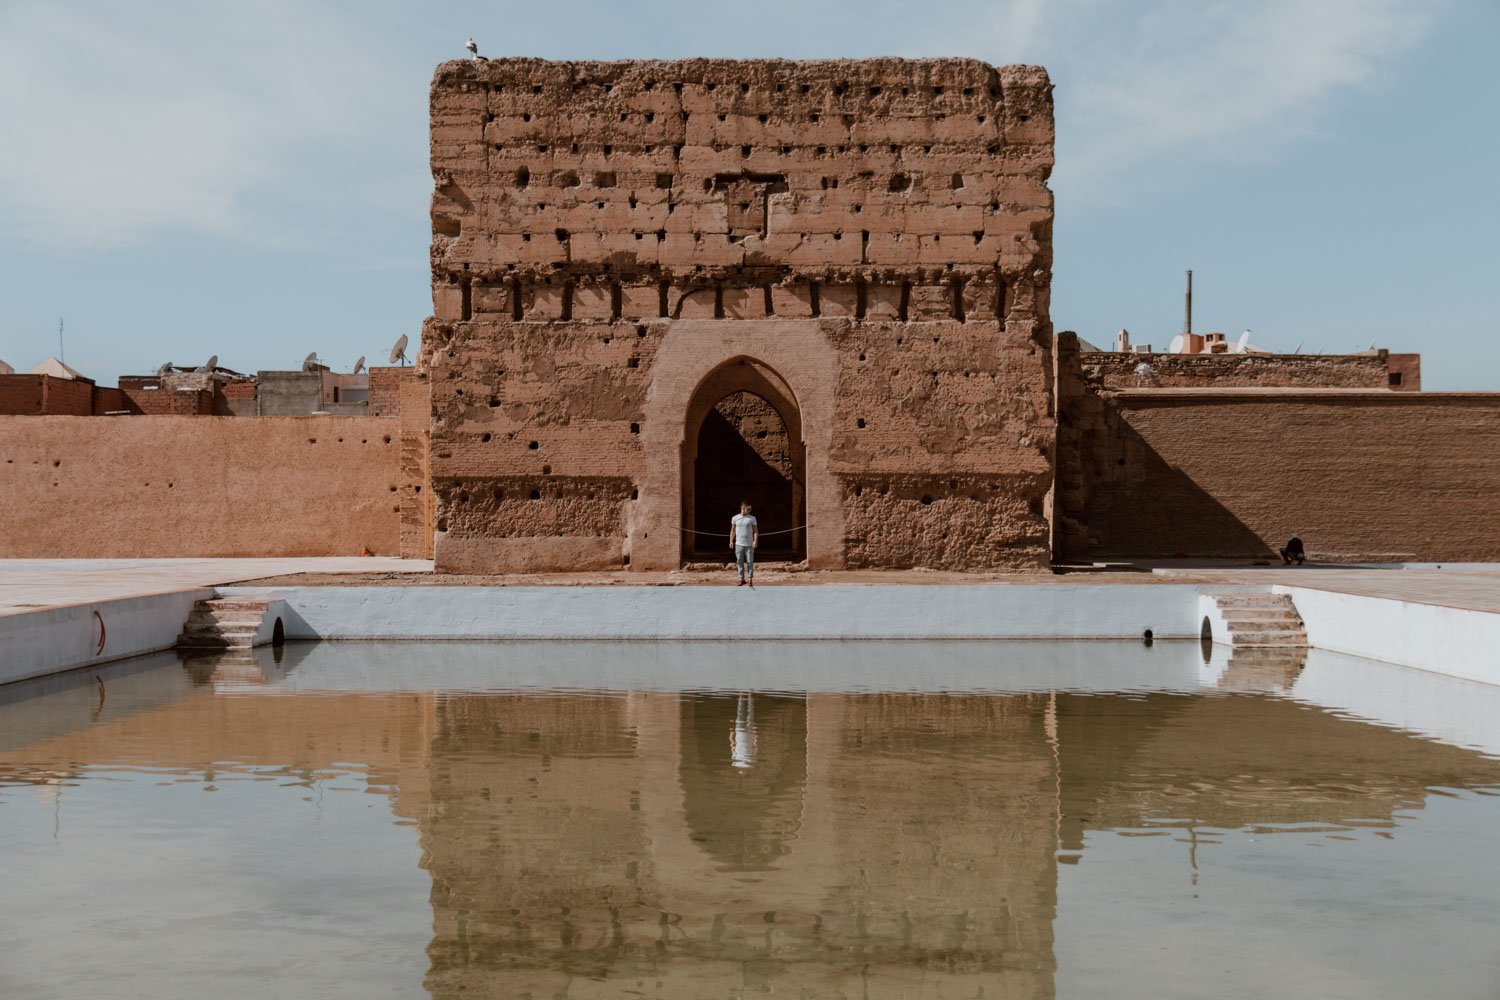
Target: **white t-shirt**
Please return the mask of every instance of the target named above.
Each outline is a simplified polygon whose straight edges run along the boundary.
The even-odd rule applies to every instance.
[[[753,542],[758,520],[752,515],[736,514],[732,519],[732,530],[735,537],[735,546],[751,546]]]

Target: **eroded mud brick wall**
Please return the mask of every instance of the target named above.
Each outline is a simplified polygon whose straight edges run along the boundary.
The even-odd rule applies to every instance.
[[[1028,568],[1047,564],[1053,433],[1048,295],[1051,259],[1053,132],[1050,82],[1039,67],[996,68],[974,60],[881,61],[453,62],[438,67],[431,92],[434,316],[423,332],[423,361],[433,380],[432,466],[439,569],[458,571],[676,566],[684,556],[684,529],[722,532],[730,511],[699,525],[700,426],[723,398],[746,390],[767,399],[790,433],[792,502],[809,527],[795,542],[814,566],[929,566],[961,569]]]

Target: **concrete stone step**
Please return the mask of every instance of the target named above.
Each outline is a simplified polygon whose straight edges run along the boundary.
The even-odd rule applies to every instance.
[[[1304,626],[1300,620],[1293,618],[1226,618],[1226,622],[1231,632],[1250,631],[1302,631]]]
[[[1226,595],[1211,595],[1218,607],[1222,610],[1251,608],[1292,607],[1290,600],[1286,595],[1272,594],[1228,594]]]
[[[198,602],[196,607],[214,611],[232,610],[253,611],[263,613],[267,610],[268,602],[264,600],[254,599],[230,599],[218,598]]]
[[[1234,607],[1274,607],[1286,600],[1286,595],[1282,594],[1212,594],[1208,596],[1214,598],[1214,603],[1219,605],[1221,610],[1228,610]]]
[[[201,622],[194,622],[190,621],[182,627],[184,636],[227,636],[239,636],[243,634],[247,636],[252,636],[260,630],[261,626],[260,622],[238,622],[234,625],[216,624],[206,625]]]
[[[179,648],[206,651],[251,650],[267,610],[267,601],[259,599],[224,599],[220,598],[196,602],[176,642]]]
[[[1211,595],[1228,632],[1223,638],[1235,649],[1305,649],[1307,645],[1305,626],[1288,596],[1279,594],[1231,594]]]
[[[1289,605],[1277,603],[1279,604],[1248,605],[1229,607],[1220,607],[1220,611],[1225,617],[1242,616],[1251,616],[1289,617],[1296,618],[1297,614],[1294,608]]]
[[[1232,645],[1236,647],[1251,646],[1285,646],[1304,647],[1308,644],[1304,633],[1298,632],[1276,631],[1252,631],[1238,632],[1232,634]]]
[[[185,633],[178,638],[177,648],[192,649],[219,650],[232,649],[243,649],[247,650],[252,648],[253,635],[233,636],[220,636],[201,634],[189,634]]]
[[[222,616],[208,615],[195,612],[189,616],[188,623],[206,626],[233,627],[243,625],[258,627],[263,619],[244,616],[243,612],[235,612],[233,616],[227,615]]]

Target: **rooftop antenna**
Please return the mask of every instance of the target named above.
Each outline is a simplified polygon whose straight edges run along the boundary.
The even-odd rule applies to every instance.
[[[366,360],[365,356],[360,356],[354,365],[352,374],[357,375],[364,369]]]
[[[408,336],[403,333],[390,351],[389,363],[394,364],[400,363],[403,367],[407,362],[405,350],[409,342]]]
[[[64,330],[64,321],[62,317],[59,317],[58,335],[59,343],[59,360],[65,363],[66,361],[63,336]]]
[[[195,370],[199,373],[211,373],[218,367],[218,355],[212,355],[203,366]]]
[[[1186,272],[1185,307],[1184,334],[1192,334],[1192,297],[1193,273],[1190,268]]]

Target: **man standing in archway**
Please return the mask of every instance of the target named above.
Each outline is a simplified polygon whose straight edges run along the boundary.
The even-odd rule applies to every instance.
[[[740,513],[731,518],[730,547],[734,551],[739,577],[739,586],[750,585],[753,589],[754,561],[754,551],[758,542],[758,522],[751,512],[752,508],[750,502],[742,501],[740,505]]]

